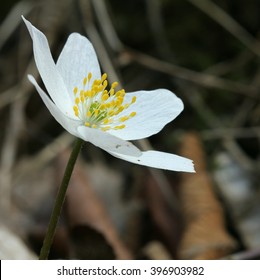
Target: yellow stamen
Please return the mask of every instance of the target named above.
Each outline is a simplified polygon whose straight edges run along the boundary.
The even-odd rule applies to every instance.
[[[103,94],[102,99],[102,101],[106,101],[109,97],[110,96],[106,93],[107,94]]]
[[[117,87],[118,86],[118,82],[113,82],[111,86],[111,89],[113,89]]]
[[[79,110],[77,106],[75,105],[74,104],[73,108],[75,116],[77,116],[78,118],[79,114]]]
[[[110,110],[112,111],[109,111],[108,115],[111,116],[113,116],[115,114],[114,110]]]
[[[77,94],[78,90],[78,88],[76,86],[73,90],[75,96]]]
[[[136,96],[133,96],[131,103],[132,104],[136,102]]]
[[[136,112],[131,112],[130,117],[134,117],[136,114]]]
[[[101,128],[103,131],[107,131],[111,129],[111,126],[108,126]]]
[[[107,74],[105,72],[102,76],[101,80],[102,82],[106,80],[107,78]]]
[[[119,122],[124,122],[129,119],[129,116],[124,116],[119,119],[121,121]]]
[[[125,127],[124,123],[123,125],[115,126],[114,129],[117,130],[125,128]]]
[[[77,96],[75,99],[75,103],[78,105],[80,102],[80,100]]]
[[[107,87],[108,83],[106,79],[103,83],[103,90]]]
[[[104,131],[107,131],[111,129],[115,129],[116,130],[125,128],[125,124],[119,124],[125,122],[136,115],[136,112],[132,112],[124,116],[120,116],[119,114],[136,102],[136,96],[133,96],[129,103],[124,102],[126,93],[124,89],[121,89],[115,92],[115,88],[118,86],[118,82],[113,82],[109,90],[106,89],[108,85],[107,75],[105,72],[100,79],[96,79],[91,81],[92,77],[92,73],[88,73],[86,77],[83,78],[83,84],[81,88],[74,87],[73,92],[75,97],[74,102],[73,108],[75,116],[79,118],[85,126],[95,129],[100,129]]]
[[[99,107],[100,112],[101,111],[105,110],[106,106],[105,104],[101,104]]]

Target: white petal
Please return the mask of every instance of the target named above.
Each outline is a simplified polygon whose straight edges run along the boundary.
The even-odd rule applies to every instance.
[[[139,156],[141,155],[141,151],[135,146],[131,143],[111,135],[106,132],[101,131],[101,130],[90,128],[83,126],[78,127],[79,137],[86,141],[88,141],[106,151],[116,152],[125,155]]]
[[[61,74],[70,94],[73,100],[74,99],[73,92],[74,87],[82,88],[83,84],[83,80],[88,74],[90,72],[92,73],[92,77],[91,82],[96,79],[100,79],[101,77],[100,67],[98,61],[95,51],[90,41],[86,38],[77,33],[72,33],[69,37],[58,59],[57,64],[57,69]]]
[[[32,84],[33,84],[40,95],[43,101],[48,109],[52,115],[56,120],[59,123],[63,126],[63,128],[73,135],[79,138],[77,128],[81,123],[80,121],[74,120],[63,114],[59,109],[50,99],[47,95],[40,87],[37,83],[34,77],[28,74],[28,78]]]
[[[136,112],[137,115],[125,122],[126,128],[119,130],[112,130],[108,132],[120,138],[127,140],[133,140],[145,138],[157,133],[168,123],[177,117],[184,108],[183,103],[175,94],[168,90],[164,89],[157,89],[159,90],[147,91],[139,91],[130,93],[126,93],[125,100],[126,103],[131,103],[132,97],[136,95],[136,102],[127,108],[129,109],[123,111],[118,117],[130,114],[132,112]]]
[[[57,70],[56,66],[53,60],[49,47],[47,39],[43,33],[36,28],[28,21],[23,17],[22,17],[28,29],[32,39],[33,43],[33,47],[35,62],[41,77],[46,88],[49,94],[53,101],[63,113],[68,113],[72,117],[74,116],[73,109],[73,105],[70,100],[69,94],[61,76]]]
[[[138,157],[123,155],[119,153],[109,152],[112,155],[118,158],[137,164],[151,167],[156,168],[169,170],[174,171],[195,172],[193,162],[190,160],[186,158],[176,155],[163,152],[155,151],[144,151],[146,152],[142,152],[142,155]]]

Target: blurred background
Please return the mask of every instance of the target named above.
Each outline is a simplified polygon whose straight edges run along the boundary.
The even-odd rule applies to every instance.
[[[260,113],[259,91],[260,85],[260,19],[259,14],[260,4],[258,0],[147,0],[118,1],[114,0],[60,0],[28,1],[2,0],[0,14],[0,206],[0,259],[35,259],[39,253],[57,190],[63,175],[73,139],[51,116],[36,91],[28,81],[27,74],[32,74],[40,80],[32,54],[32,43],[27,30],[21,19],[22,14],[47,36],[55,61],[62,49],[70,32],[78,32],[89,38],[95,47],[103,72],[108,73],[109,82],[118,81],[126,91],[146,89],[166,88],[176,93],[184,102],[185,108],[179,117],[164,128],[158,135],[134,143],[144,150],[153,149],[179,154],[194,160],[197,174],[189,174],[152,169],[128,163],[112,157],[89,143],[84,145],[73,176],[52,249],[50,258],[77,259],[260,259],[260,187],[259,183]]]

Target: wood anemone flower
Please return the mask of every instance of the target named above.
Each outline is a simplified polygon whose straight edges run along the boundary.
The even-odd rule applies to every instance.
[[[157,133],[168,123],[177,117],[183,109],[183,103],[174,93],[165,89],[160,89],[149,91],[139,91],[127,93],[122,89],[117,91],[118,83],[114,82],[109,87],[106,74],[101,75],[99,63],[94,48],[87,38],[77,33],[71,33],[58,59],[56,65],[52,57],[47,39],[44,34],[32,25],[29,21],[22,17],[30,33],[33,43],[33,49],[35,61],[42,80],[49,95],[44,92],[40,87],[33,76],[28,75],[29,80],[33,84],[52,115],[68,132],[77,137],[90,142],[116,157],[133,163],[156,168],[179,171],[194,172],[193,164],[191,160],[172,154],[156,151],[141,151],[128,140],[142,139]]]

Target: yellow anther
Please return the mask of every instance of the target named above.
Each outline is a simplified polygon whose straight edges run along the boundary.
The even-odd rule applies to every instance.
[[[102,76],[101,80],[102,82],[106,80],[107,78],[107,74],[105,72]]]
[[[136,114],[136,112],[131,112],[130,117],[134,117]]]
[[[96,94],[99,88],[98,85],[94,85],[92,88],[92,92],[93,90]]]
[[[119,119],[121,121],[119,122],[124,122],[129,119],[129,116],[124,116]]]
[[[114,129],[117,130],[125,128],[125,127],[124,123],[123,125],[115,126]]]
[[[123,102],[124,98],[120,96],[117,98],[117,103],[119,107]]]
[[[115,113],[115,111],[113,110],[109,111],[108,114],[109,116],[113,116]]]
[[[93,89],[90,91],[90,98],[94,97],[96,93]]]
[[[111,126],[105,126],[107,127],[103,127],[102,129],[103,131],[107,131],[112,128],[111,127]]]
[[[99,86],[101,84],[101,80],[97,79],[95,81],[94,79],[93,86]]]
[[[91,91],[89,90],[84,93],[85,97],[92,97]]]
[[[80,99],[81,102],[83,103],[85,99],[84,96],[81,96]]]
[[[92,77],[92,73],[90,71],[88,74],[88,80],[89,82]]]
[[[117,99],[116,106],[119,107],[122,103],[122,101],[118,100]]]
[[[90,127],[90,123],[89,122],[85,122],[85,126]]]
[[[75,95],[76,95],[78,91],[78,88],[76,87],[75,86],[73,90],[74,94]]]
[[[97,128],[97,125],[96,124],[92,124],[91,128],[92,127],[93,128]]]
[[[101,104],[99,107],[99,110],[102,111],[106,109],[106,105],[105,104]]]
[[[78,118],[79,112],[78,107],[75,105],[74,104],[73,109],[75,114]]]
[[[105,119],[103,122],[104,124],[108,124],[109,123],[109,119]]]
[[[120,97],[118,96],[123,97],[125,96],[125,91],[123,90],[121,90],[117,92],[116,91],[116,95],[115,93],[116,97]]]
[[[87,82],[87,78],[86,76],[83,80],[83,85],[85,86]]]
[[[111,96],[113,96],[115,92],[113,88],[111,88],[109,92]]]
[[[120,106],[118,109],[119,112],[121,112],[126,108],[124,106]]]
[[[109,97],[110,96],[106,93],[102,95],[102,101],[106,101]]]
[[[103,91],[104,87],[103,86],[99,86],[98,88],[98,92],[99,92]]]
[[[75,103],[78,105],[80,102],[80,100],[77,96],[75,99]]]
[[[94,110],[95,116],[98,116],[99,112],[99,110],[97,109]]]
[[[108,84],[107,80],[106,80],[104,81],[103,82],[103,89],[105,89],[106,88]]]
[[[91,117],[92,114],[89,110],[87,113],[87,117]]]
[[[118,82],[113,82],[111,86],[111,89],[113,89],[117,87],[118,86]]]
[[[136,96],[133,96],[131,103],[132,104],[136,102]]]

